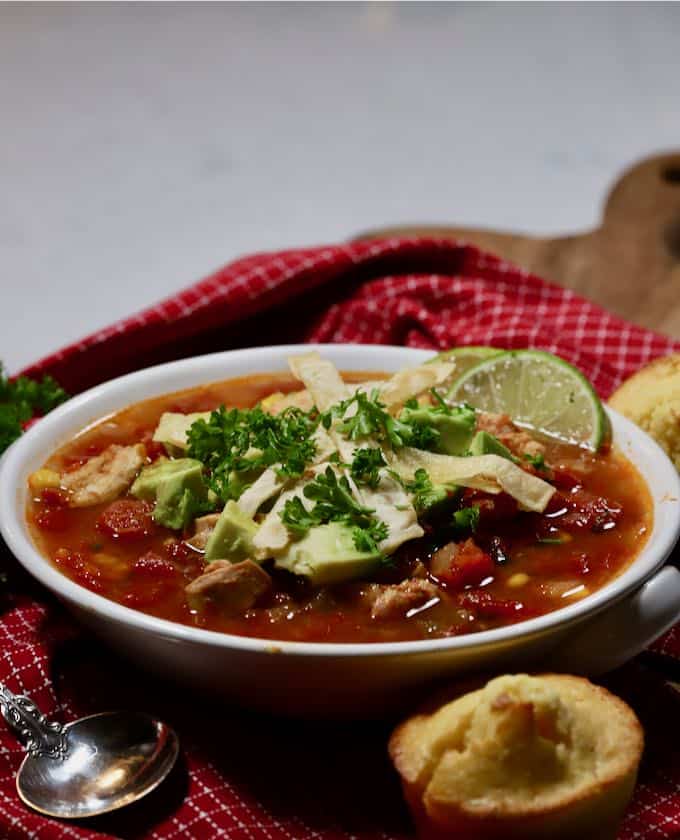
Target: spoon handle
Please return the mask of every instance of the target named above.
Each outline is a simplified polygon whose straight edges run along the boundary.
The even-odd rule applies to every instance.
[[[48,757],[57,758],[63,757],[67,750],[67,742],[64,728],[61,724],[49,721],[46,717],[30,699],[24,696],[16,695],[0,682],[0,712],[5,720],[29,753],[34,756],[44,755]]]

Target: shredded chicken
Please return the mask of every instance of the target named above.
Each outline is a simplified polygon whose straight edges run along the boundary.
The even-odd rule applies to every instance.
[[[190,607],[199,610],[209,603],[215,603],[224,613],[237,615],[252,607],[260,598],[271,590],[272,582],[268,574],[258,565],[249,559],[233,564],[225,560],[217,560],[210,563],[204,573],[187,585],[185,589]]]
[[[545,452],[545,447],[527,432],[515,426],[507,414],[502,414],[479,412],[477,418],[477,429],[485,431],[493,435],[515,455],[521,457],[525,454],[536,456]]]
[[[410,610],[420,607],[428,602],[439,598],[440,594],[435,584],[428,580],[418,579],[408,579],[397,585],[387,585],[376,596],[371,611],[371,617],[376,620],[386,620],[404,617]]]
[[[206,545],[211,534],[215,527],[220,515],[219,513],[212,513],[195,519],[195,532],[191,539],[187,541],[192,547],[200,551],[205,551]]]
[[[73,507],[86,507],[112,501],[129,488],[145,461],[146,451],[144,445],[123,446],[112,444],[99,455],[93,457],[75,471],[64,473],[61,477],[61,486],[70,493],[69,504]]]

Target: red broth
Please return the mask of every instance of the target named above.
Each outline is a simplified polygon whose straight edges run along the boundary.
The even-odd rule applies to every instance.
[[[438,578],[432,570],[434,552],[445,542],[435,521],[422,539],[404,544],[393,557],[394,562],[369,580],[313,588],[305,580],[268,568],[275,584],[267,600],[237,617],[225,616],[215,607],[192,611],[187,602],[184,587],[204,569],[203,556],[183,542],[182,535],[157,525],[138,502],[128,510],[124,501],[84,508],[69,508],[62,492],[48,489],[28,503],[27,516],[35,542],[61,572],[84,587],[114,601],[152,615],[189,625],[238,635],[281,640],[340,642],[387,642],[459,635],[510,624],[556,610],[592,593],[617,576],[639,554],[652,527],[652,503],[648,489],[633,465],[616,451],[595,455],[571,446],[547,442],[545,460],[554,467],[557,492],[544,514],[518,512],[509,497],[481,497],[467,490],[463,504],[481,503],[481,519],[474,539],[481,548],[468,566],[472,574]],[[161,453],[150,438],[163,411],[193,412],[210,410],[221,404],[248,408],[272,392],[294,390],[300,385],[287,374],[268,374],[230,380],[140,402],[98,422],[55,453],[44,465],[60,472],[76,466],[113,443],[128,444],[145,441],[150,459]],[[371,618],[371,588],[405,579],[422,563],[442,590],[441,601],[400,617],[377,621]],[[378,378],[375,374],[351,374],[348,382]]]

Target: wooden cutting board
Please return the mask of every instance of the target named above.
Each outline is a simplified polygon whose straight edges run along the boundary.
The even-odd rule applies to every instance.
[[[392,235],[436,235],[462,239],[500,256],[540,276],[576,291],[622,317],[649,328],[680,338],[680,151],[649,158],[631,167],[615,183],[606,199],[600,227],[583,233],[552,238],[541,238],[523,234],[456,227],[414,225],[373,231],[357,238],[369,239]]]

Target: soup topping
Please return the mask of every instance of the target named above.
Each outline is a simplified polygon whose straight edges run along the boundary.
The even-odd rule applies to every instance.
[[[294,380],[279,375],[252,377],[140,403],[93,427],[57,453],[29,481],[33,497],[29,512],[39,544],[65,574],[88,588],[124,604],[166,618],[216,630],[270,638],[327,641],[385,641],[454,635],[500,626],[547,612],[588,594],[618,573],[639,551],[649,526],[650,506],[647,490],[632,466],[615,452],[594,452],[530,434],[502,413],[482,412],[444,399],[439,387],[450,379],[454,366],[445,360],[405,369],[391,377],[349,384],[330,362],[310,353],[289,360]]]

